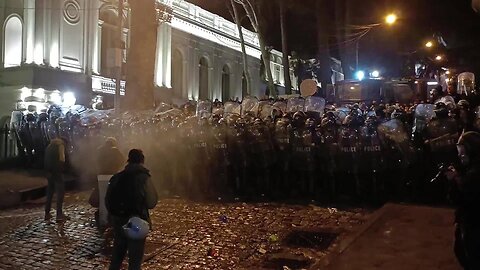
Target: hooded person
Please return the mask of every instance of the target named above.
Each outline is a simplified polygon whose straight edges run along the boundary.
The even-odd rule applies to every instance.
[[[107,208],[111,216],[114,233],[114,242],[110,267],[109,270],[117,270],[121,268],[123,260],[128,249],[129,263],[129,269],[140,269],[144,253],[146,235],[142,238],[131,238],[125,232],[124,227],[129,223],[132,218],[140,219],[149,223],[151,228],[151,221],[149,213],[149,209],[153,209],[156,205],[158,201],[157,193],[150,176],[149,170],[144,167],[145,158],[142,150],[136,149],[129,150],[127,165],[123,171],[114,175],[109,182],[105,202]]]
[[[108,183],[112,176],[121,170],[125,163],[126,159],[117,146],[118,144],[116,139],[112,137],[108,137],[102,146],[99,147],[97,151],[97,174],[98,184],[92,192],[89,201],[90,205],[100,209],[95,214],[99,229],[105,227],[108,223],[108,212],[103,201]]]

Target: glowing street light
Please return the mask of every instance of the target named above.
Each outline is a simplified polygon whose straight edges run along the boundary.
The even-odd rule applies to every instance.
[[[443,57],[439,55],[438,54],[435,58],[435,60],[439,61],[443,60]]]
[[[380,72],[377,70],[375,70],[371,72],[371,77],[374,78],[379,78],[380,76]]]
[[[360,70],[361,71],[357,71],[355,75],[358,80],[361,81],[365,78],[365,72]]]
[[[433,42],[429,41],[424,45],[428,48],[432,48],[433,46]]]
[[[390,14],[386,16],[385,21],[387,24],[392,25],[397,21],[398,17],[394,14]]]

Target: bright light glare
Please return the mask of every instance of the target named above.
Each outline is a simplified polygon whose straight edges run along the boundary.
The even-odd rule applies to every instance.
[[[431,86],[438,85],[438,82],[427,82],[427,85]]]
[[[451,73],[448,69],[445,73],[446,75],[450,75]]]
[[[435,60],[440,61],[444,58],[443,57],[439,55],[435,57]]]
[[[433,46],[433,42],[429,41],[424,45],[428,48],[434,47]]]
[[[389,14],[386,18],[385,20],[387,24],[391,25],[394,24],[397,20],[397,16],[394,14]]]
[[[357,71],[355,75],[357,79],[361,81],[362,80],[365,78],[365,73],[362,71]]]
[[[20,100],[21,99],[23,101],[28,97],[32,95],[32,93],[31,89],[26,88],[28,87],[23,87],[21,90]]]
[[[65,92],[63,96],[63,106],[67,107],[71,107],[71,106],[75,105],[76,101],[75,95],[71,92]]]
[[[53,103],[58,105],[62,103],[62,99],[60,94],[59,91],[55,91],[51,93],[50,96],[49,100]]]
[[[378,70],[374,70],[371,74],[372,79],[373,78],[377,78],[380,77],[380,72]]]
[[[40,99],[44,99],[45,97],[45,92],[43,88],[40,88],[34,91],[34,96]]]

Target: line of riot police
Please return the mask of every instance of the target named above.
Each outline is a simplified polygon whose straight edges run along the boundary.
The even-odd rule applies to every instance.
[[[48,112],[38,115],[31,114],[23,116],[17,113],[12,119],[21,150],[33,160],[40,157],[49,140],[55,137],[67,139],[72,168],[82,174],[95,174],[95,153],[106,137],[115,137],[124,151],[133,148],[145,149],[145,154],[159,191],[195,198],[239,197],[250,198],[335,200],[345,198],[366,201],[382,201],[388,199],[416,199],[442,201],[446,193],[444,181],[430,182],[437,169],[437,163],[456,163],[455,146],[459,134],[464,130],[479,129],[479,115],[464,101],[451,105],[440,101],[436,104],[415,104],[410,106],[375,104],[354,104],[336,107],[317,97],[259,101],[255,98],[245,98],[242,103],[228,102],[224,104],[201,101],[194,107],[190,104],[180,109],[164,104],[153,111],[126,113],[114,116],[112,111],[96,111],[77,106],[70,108],[51,107]]]

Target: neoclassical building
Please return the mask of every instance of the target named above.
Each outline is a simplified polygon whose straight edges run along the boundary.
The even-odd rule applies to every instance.
[[[101,96],[108,101],[113,99],[115,81],[113,49],[116,43],[118,13],[117,2],[112,0],[0,0],[0,22],[3,28],[0,45],[0,114],[7,115],[17,106],[23,106],[32,110],[41,110],[41,102],[71,102],[74,96],[78,104],[88,104],[95,96]],[[230,21],[183,0],[158,0],[159,19],[167,13],[169,20],[158,19],[158,35],[156,55],[155,80],[156,96],[187,100],[242,98],[245,94],[243,76],[243,66],[239,35],[236,25]],[[252,95],[262,96],[265,88],[260,78],[260,54],[258,38],[254,32],[243,29],[248,57],[248,65],[252,80]],[[274,80],[281,90],[284,83],[284,75],[280,52],[272,50],[271,64]],[[130,41],[128,28],[129,12],[127,7],[122,14],[126,22],[123,31],[123,62],[128,61],[127,53]],[[121,81],[123,94],[125,82]]]

